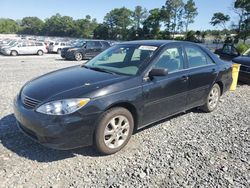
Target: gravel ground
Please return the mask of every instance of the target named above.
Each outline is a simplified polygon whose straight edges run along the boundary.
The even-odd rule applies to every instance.
[[[46,55],[42,57],[31,56],[17,57],[0,57],[0,183],[0,187],[99,187],[199,187],[250,187],[250,86],[241,84],[235,92],[228,92],[222,98],[217,110],[209,114],[203,113],[197,110],[193,110],[153,125],[134,135],[125,149],[111,156],[99,156],[92,147],[85,148],[69,151],[58,151],[45,148],[26,137],[17,129],[12,108],[12,100],[24,83],[32,78],[53,70],[78,64],[79,63],[61,60],[58,55]]]

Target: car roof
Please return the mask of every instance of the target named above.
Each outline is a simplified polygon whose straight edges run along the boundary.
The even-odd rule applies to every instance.
[[[168,40],[137,40],[133,41],[122,42],[119,44],[127,44],[142,45],[159,46],[157,47],[172,43],[178,43],[191,44],[195,44],[195,43],[184,41]]]

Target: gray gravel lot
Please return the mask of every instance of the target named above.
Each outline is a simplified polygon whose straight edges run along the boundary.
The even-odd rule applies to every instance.
[[[68,151],[58,151],[45,148],[26,137],[17,129],[12,108],[12,100],[24,83],[32,78],[54,70],[79,64],[78,62],[64,61],[57,55],[46,55],[42,57],[33,56],[13,57],[6,57],[0,56],[0,179],[0,187],[127,187],[250,187],[250,86],[241,84],[235,92],[228,92],[222,98],[217,110],[209,114],[203,113],[198,110],[193,110],[158,123],[147,128],[134,135],[125,149],[112,156],[99,156],[92,147]]]

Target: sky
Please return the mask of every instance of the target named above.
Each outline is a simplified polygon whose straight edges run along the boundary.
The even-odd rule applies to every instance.
[[[22,19],[23,17],[30,16],[36,16],[42,19],[48,18],[57,13],[60,13],[61,15],[70,16],[75,19],[84,18],[86,14],[97,19],[98,22],[102,22],[105,14],[114,8],[120,8],[124,6],[132,10],[133,10],[135,6],[140,5],[148,9],[159,8],[165,4],[165,0],[86,0],[44,0],[39,1],[37,0],[0,0],[0,18]],[[195,19],[195,23],[190,25],[190,29],[197,30],[216,29],[209,24],[214,12],[222,12],[231,16],[231,20],[237,20],[237,17],[231,9],[234,0],[194,0],[198,9],[198,15]]]

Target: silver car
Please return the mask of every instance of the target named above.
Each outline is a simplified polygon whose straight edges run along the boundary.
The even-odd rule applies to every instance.
[[[43,55],[45,53],[47,53],[47,51],[46,47],[44,43],[40,42],[24,41],[26,42],[19,43],[13,46],[8,47],[4,48],[3,48],[1,52],[5,55],[13,55],[11,56],[24,55],[32,54]]]

